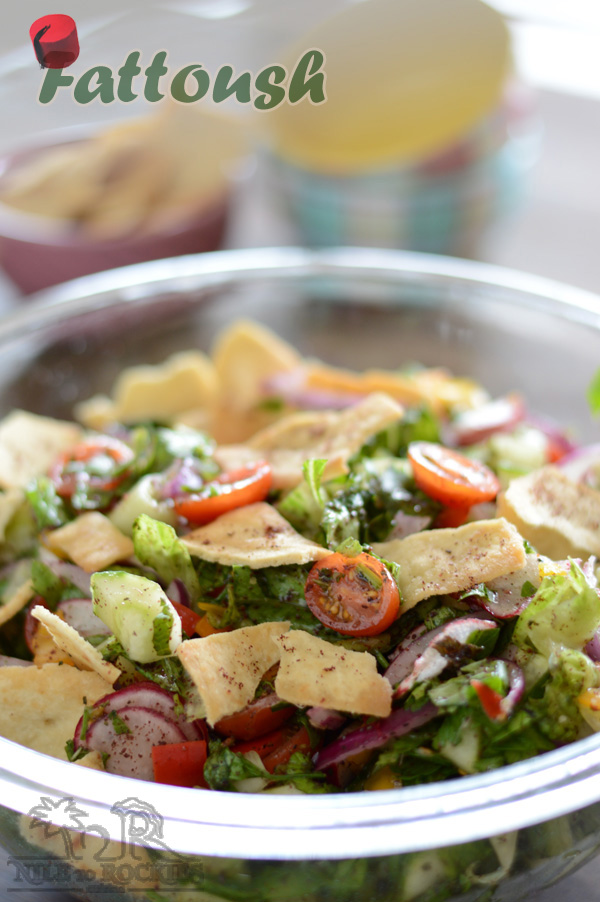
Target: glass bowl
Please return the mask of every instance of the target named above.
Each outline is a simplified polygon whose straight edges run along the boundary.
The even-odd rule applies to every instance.
[[[523,899],[566,874],[595,854],[600,844],[600,734],[491,773],[421,787],[325,796],[259,796],[190,790],[142,782],[77,767],[0,739],[0,844],[7,848],[16,888],[52,886],[83,899],[123,899],[126,889],[137,899],[252,902],[377,901]],[[493,394],[520,389],[539,413],[571,425],[578,436],[589,440],[594,432],[584,395],[600,358],[600,300],[583,291],[481,264],[414,254],[353,248],[319,252],[286,249],[227,252],[158,261],[92,276],[49,290],[30,306],[0,323],[0,379],[3,414],[15,406],[66,417],[77,401],[108,389],[122,366],[160,360],[175,349],[207,347],[224,326],[240,316],[257,319],[295,343],[304,354],[359,369],[370,364],[394,369],[416,360],[479,378]]]

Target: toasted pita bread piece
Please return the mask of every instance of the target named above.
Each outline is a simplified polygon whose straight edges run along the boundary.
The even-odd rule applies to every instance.
[[[101,678],[112,686],[121,674],[120,670],[111,663],[104,660],[100,652],[88,642],[71,626],[58,616],[41,605],[36,605],[32,611],[32,616],[46,627],[57,647],[68,655],[77,667],[83,670],[95,671]]]
[[[185,411],[196,408],[209,408],[214,404],[218,388],[217,377],[212,363],[206,355],[197,351],[175,353],[161,364],[133,367],[124,370],[115,384],[113,392],[114,400],[104,396],[98,395],[78,405],[76,411],[77,418],[90,428],[101,429],[111,422],[133,422],[145,420],[172,420]]]
[[[176,653],[197,688],[205,707],[208,723],[212,726],[222,718],[241,710],[252,700],[262,677],[279,659],[279,649],[272,639],[289,628],[289,621],[255,625],[224,633],[214,634],[205,638],[186,640],[177,649]]]
[[[348,471],[347,463],[371,437],[399,420],[404,409],[387,395],[375,392],[359,403],[340,412],[302,412],[289,415],[257,434],[248,442],[248,446],[262,455],[272,466],[274,488],[290,489],[299,484],[303,477],[303,463],[312,458],[328,459],[328,463],[323,475],[323,479],[330,479]]]
[[[86,672],[65,664],[47,664],[39,668],[33,665],[29,667],[0,667],[0,694],[2,701],[0,708],[0,735],[30,748],[66,760],[65,744],[68,739],[72,739],[85,703],[91,705],[110,691],[105,680],[93,672]]]
[[[212,412],[207,429],[219,444],[244,442],[259,430],[265,428],[281,415],[281,411],[271,409],[261,404],[268,393],[266,387],[270,378],[280,373],[296,369],[302,360],[297,351],[264,326],[250,321],[239,320],[218,337],[213,350],[213,358],[219,382],[219,399]],[[194,426],[196,418],[189,411],[179,421]]]
[[[12,619],[30,600],[34,594],[32,580],[28,580],[20,586],[6,602],[0,605],[0,626]]]
[[[585,558],[591,555],[600,555],[600,492],[581,483],[574,483],[556,467],[548,466],[512,481],[507,490],[498,497],[498,513],[516,526],[519,531],[540,553],[556,560],[561,560],[570,556]]]
[[[401,565],[398,580],[402,601],[402,611],[406,611],[420,601],[433,595],[465,591],[479,584],[519,569],[524,566],[526,557],[522,539],[515,527],[502,518],[472,522],[457,528],[426,530],[402,539],[373,544],[376,554]]]
[[[291,630],[274,636],[274,642],[280,651],[280,664],[275,683],[275,691],[279,698],[299,706],[317,706],[357,714],[385,717],[391,713],[392,687],[385,678],[378,674],[375,658],[367,652],[357,652],[336,646],[301,630]]]
[[[24,488],[31,479],[45,473],[61,453],[67,451],[79,441],[82,433],[80,427],[75,424],[37,415],[16,409],[0,422],[0,487],[7,489],[14,488]]]
[[[278,373],[294,370],[301,364],[302,359],[296,350],[265,326],[255,322],[240,319],[219,336],[213,349],[212,356],[219,381],[221,398],[221,404],[233,411],[247,410],[252,407],[265,396],[264,384],[268,378]]]
[[[133,540],[126,536],[104,515],[97,511],[91,511],[83,514],[64,526],[48,532],[45,542],[52,551],[66,555],[76,564],[89,573],[104,569],[114,563],[128,558],[134,554]]]
[[[303,537],[270,505],[262,501],[239,508],[221,516],[208,525],[200,527],[180,539],[191,554],[204,560],[226,565],[243,565],[254,569],[306,563],[319,560],[332,554],[329,550]]]

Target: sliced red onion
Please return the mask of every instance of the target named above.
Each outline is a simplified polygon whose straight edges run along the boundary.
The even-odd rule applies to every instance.
[[[469,521],[473,521],[493,519],[496,517],[496,505],[495,500],[491,502],[483,502],[469,508],[468,517]]]
[[[446,624],[431,641],[425,650],[416,660],[410,674],[404,678],[393,694],[395,698],[400,697],[408,693],[415,684],[432,679],[439,675],[452,660],[445,653],[444,645],[450,642],[463,646],[467,644],[470,637],[474,632],[498,628],[493,620],[473,618],[463,618]]]
[[[438,709],[432,703],[428,703],[417,711],[401,709],[394,710],[388,717],[360,727],[347,733],[318,752],[314,760],[315,767],[319,770],[323,770],[361,752],[378,748],[394,738],[407,734],[429,722],[437,715]]]
[[[98,635],[111,635],[111,631],[101,619],[94,614],[93,607],[93,601],[89,598],[82,598],[80,599],[67,599],[60,602],[57,607],[63,614],[66,622],[85,638]]]
[[[511,619],[517,616],[526,608],[534,594],[534,592],[522,596],[523,588],[528,582],[536,591],[541,582],[538,559],[535,554],[529,554],[523,567],[518,570],[489,581],[486,585],[492,594],[492,598],[473,594],[468,599],[474,604],[498,619]]]
[[[109,712],[89,724],[83,744],[90,750],[108,754],[106,770],[111,773],[149,781],[153,781],[154,777],[151,753],[153,746],[182,742],[187,738],[179,726],[167,717],[153,709],[142,707],[126,707],[119,710],[118,718],[129,728],[129,732],[118,732]]]
[[[523,401],[519,395],[511,394],[489,402],[473,409],[462,412],[450,425],[450,429],[453,434],[454,444],[465,446],[481,442],[499,432],[510,431],[524,419],[525,409]]]
[[[303,368],[291,371],[280,372],[264,381],[262,388],[264,393],[268,396],[278,396],[291,405],[300,409],[317,410],[340,410],[355,405],[364,399],[364,394],[326,390],[320,390],[306,385],[306,374]]]
[[[116,712],[133,707],[151,710],[172,721],[184,734],[185,739],[194,740],[205,738],[205,730],[203,721],[187,722],[184,717],[176,714],[173,697],[169,692],[151,681],[136,682],[103,697],[97,701],[93,707],[94,712],[100,710],[105,714]],[[81,732],[83,718],[81,718],[75,730],[75,749],[80,743],[78,739]]]
[[[426,529],[432,523],[432,516],[410,515],[402,511],[398,511],[394,516],[392,522],[392,530],[385,540],[401,539]]]
[[[190,607],[190,598],[189,593],[185,585],[181,579],[175,578],[169,585],[166,590],[167,597],[171,600],[176,602],[186,607]]]
[[[347,719],[345,715],[333,710],[320,707],[313,707],[308,709],[306,713],[310,724],[317,729],[328,730],[338,730],[343,727]]]
[[[0,655],[0,667],[7,666],[13,666],[26,667],[33,666],[33,662],[23,660],[18,658],[2,655]]]
[[[393,686],[398,684],[410,674],[418,657],[423,653],[435,636],[439,634],[445,625],[443,624],[429,631],[424,624],[420,624],[409,632],[397,647],[390,657],[392,662],[383,675]]]
[[[598,630],[587,644],[583,648],[584,653],[593,661],[597,663],[600,662],[600,630]]]
[[[166,500],[187,494],[191,490],[198,490],[203,487],[204,481],[197,471],[193,458],[186,458],[177,461],[170,467],[162,481],[157,481],[156,488],[156,496],[158,500]]]

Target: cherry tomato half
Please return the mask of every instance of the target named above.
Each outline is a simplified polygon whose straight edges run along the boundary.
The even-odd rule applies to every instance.
[[[467,508],[479,503],[494,500],[500,489],[500,484],[496,476],[488,467],[453,450],[431,442],[420,441],[411,443],[408,448],[408,457],[411,463],[416,484],[425,494],[449,507]]]
[[[363,552],[351,558],[337,552],[316,563],[309,573],[305,586],[305,594],[307,605],[314,615],[325,625],[344,635],[369,636],[376,635],[386,630],[396,618],[400,603],[399,591],[395,581],[383,563],[373,556]]]
[[[231,737],[241,741],[253,740],[279,728],[297,711],[293,705],[282,705],[281,701],[273,692],[267,695],[253,701],[242,710],[219,720],[214,727],[215,731],[221,735]]]
[[[178,602],[171,600],[171,603],[180,617],[182,629],[190,639],[196,632],[197,623],[200,619],[200,616],[190,608]]]
[[[244,754],[250,751],[255,751],[260,757],[266,769],[271,773],[278,767],[285,766],[295,752],[311,753],[311,747],[310,736],[305,726],[295,727],[290,728],[284,727],[273,731],[263,736],[245,742],[237,743],[231,748],[234,752]]]
[[[128,474],[121,467],[133,459],[134,453],[130,447],[117,439],[106,436],[94,436],[79,443],[67,452],[60,455],[51,468],[49,474],[55,484],[57,493],[62,497],[68,498],[72,496],[79,486],[87,486],[97,491],[112,491],[122,483]]]
[[[223,514],[240,507],[264,500],[270,491],[272,480],[272,472],[268,463],[260,461],[221,475],[209,482],[199,491],[174,500],[174,508],[177,514],[195,526],[207,524]]]
[[[207,743],[203,740],[198,740],[154,746],[151,752],[155,782],[163,784],[190,787],[198,786],[206,788],[206,783],[203,775],[204,767],[207,757]]]

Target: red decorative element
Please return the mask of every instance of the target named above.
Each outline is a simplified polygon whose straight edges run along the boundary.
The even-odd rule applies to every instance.
[[[29,31],[36,57],[42,68],[62,69],[74,63],[78,57],[80,49],[75,21],[70,16],[61,14],[54,14],[41,17],[34,22]]]

